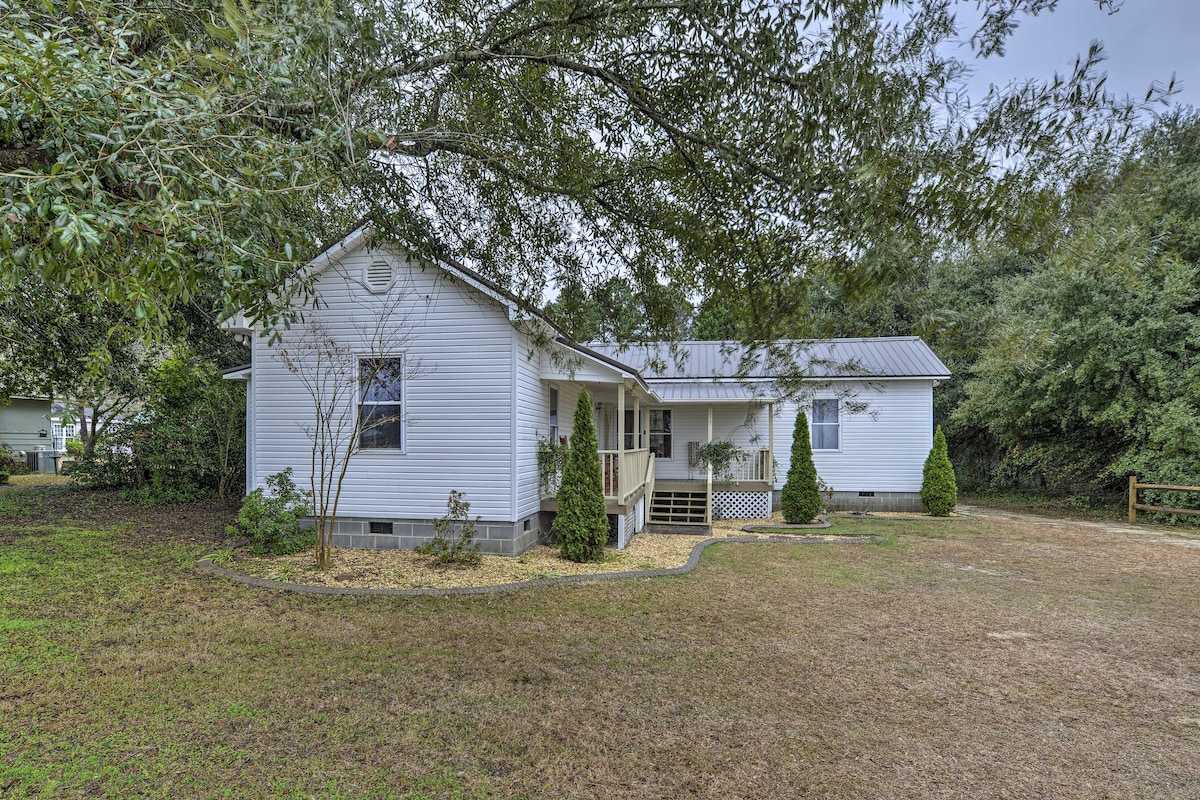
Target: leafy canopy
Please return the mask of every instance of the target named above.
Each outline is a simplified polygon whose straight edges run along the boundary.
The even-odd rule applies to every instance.
[[[1102,93],[1095,49],[1068,76],[997,92],[973,104],[960,91],[965,65],[946,44],[970,36],[978,54],[999,52],[1022,15],[1052,9],[1056,0],[1015,0],[985,4],[979,30],[960,29],[954,1],[916,0],[702,3],[689,0],[437,0],[330,3],[100,0],[0,0],[0,258],[7,287],[33,276],[85,288],[129,308],[137,325],[155,325],[175,302],[208,291],[220,306],[272,318],[281,305],[273,290],[322,241],[363,213],[420,257],[458,257],[534,303],[549,282],[623,274],[648,298],[661,283],[739,297],[757,335],[795,314],[804,297],[793,284],[820,268],[861,286],[905,272],[942,237],[1037,227],[1053,197],[1052,189],[1087,144],[1123,133],[1138,110]]]

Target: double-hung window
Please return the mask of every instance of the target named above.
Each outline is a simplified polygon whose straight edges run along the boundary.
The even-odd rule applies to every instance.
[[[359,372],[360,394],[359,417],[361,428],[359,446],[364,449],[403,449],[403,357],[359,359]]]
[[[670,459],[672,451],[672,411],[665,409],[650,409],[649,414],[649,448],[656,458],[665,459]]]
[[[811,430],[811,441],[813,450],[838,450],[840,445],[839,400],[835,399],[817,399],[813,401],[810,426]]]
[[[548,417],[549,441],[553,444],[559,444],[559,393],[557,388],[550,387],[548,391],[548,402],[549,412]]]

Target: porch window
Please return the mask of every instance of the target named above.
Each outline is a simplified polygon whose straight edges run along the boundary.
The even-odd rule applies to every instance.
[[[672,411],[665,409],[651,409],[649,413],[649,448],[656,458],[665,459],[670,459],[672,450]]]
[[[558,389],[551,387],[548,391],[548,400],[549,414],[548,419],[549,437],[549,441],[555,444],[559,444],[559,427],[558,406],[559,396]]]
[[[840,442],[839,399],[818,399],[813,401],[812,413],[810,426],[811,430],[811,440],[813,450],[838,450]]]
[[[361,397],[359,416],[361,424],[360,445],[361,449],[402,449],[403,377],[403,360],[400,356],[380,359],[359,359],[359,370]]]

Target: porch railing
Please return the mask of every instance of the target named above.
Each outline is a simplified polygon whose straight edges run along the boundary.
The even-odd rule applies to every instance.
[[[739,448],[729,465],[727,476],[716,476],[719,480],[724,479],[730,482],[741,482],[746,481],[773,482],[773,460],[770,448]]]
[[[648,448],[622,451],[610,450],[601,450],[598,454],[601,461],[603,493],[606,499],[623,504],[644,485],[650,458],[650,452]]]

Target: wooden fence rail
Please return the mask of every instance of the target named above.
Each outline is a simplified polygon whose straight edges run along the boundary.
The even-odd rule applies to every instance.
[[[1130,476],[1129,481],[1128,516],[1130,524],[1136,524],[1136,515],[1139,510],[1152,512],[1185,515],[1200,515],[1200,509],[1183,509],[1148,505],[1137,502],[1137,494],[1138,490],[1151,489],[1190,492],[1200,493],[1200,487],[1157,484],[1138,484],[1136,476]]]

